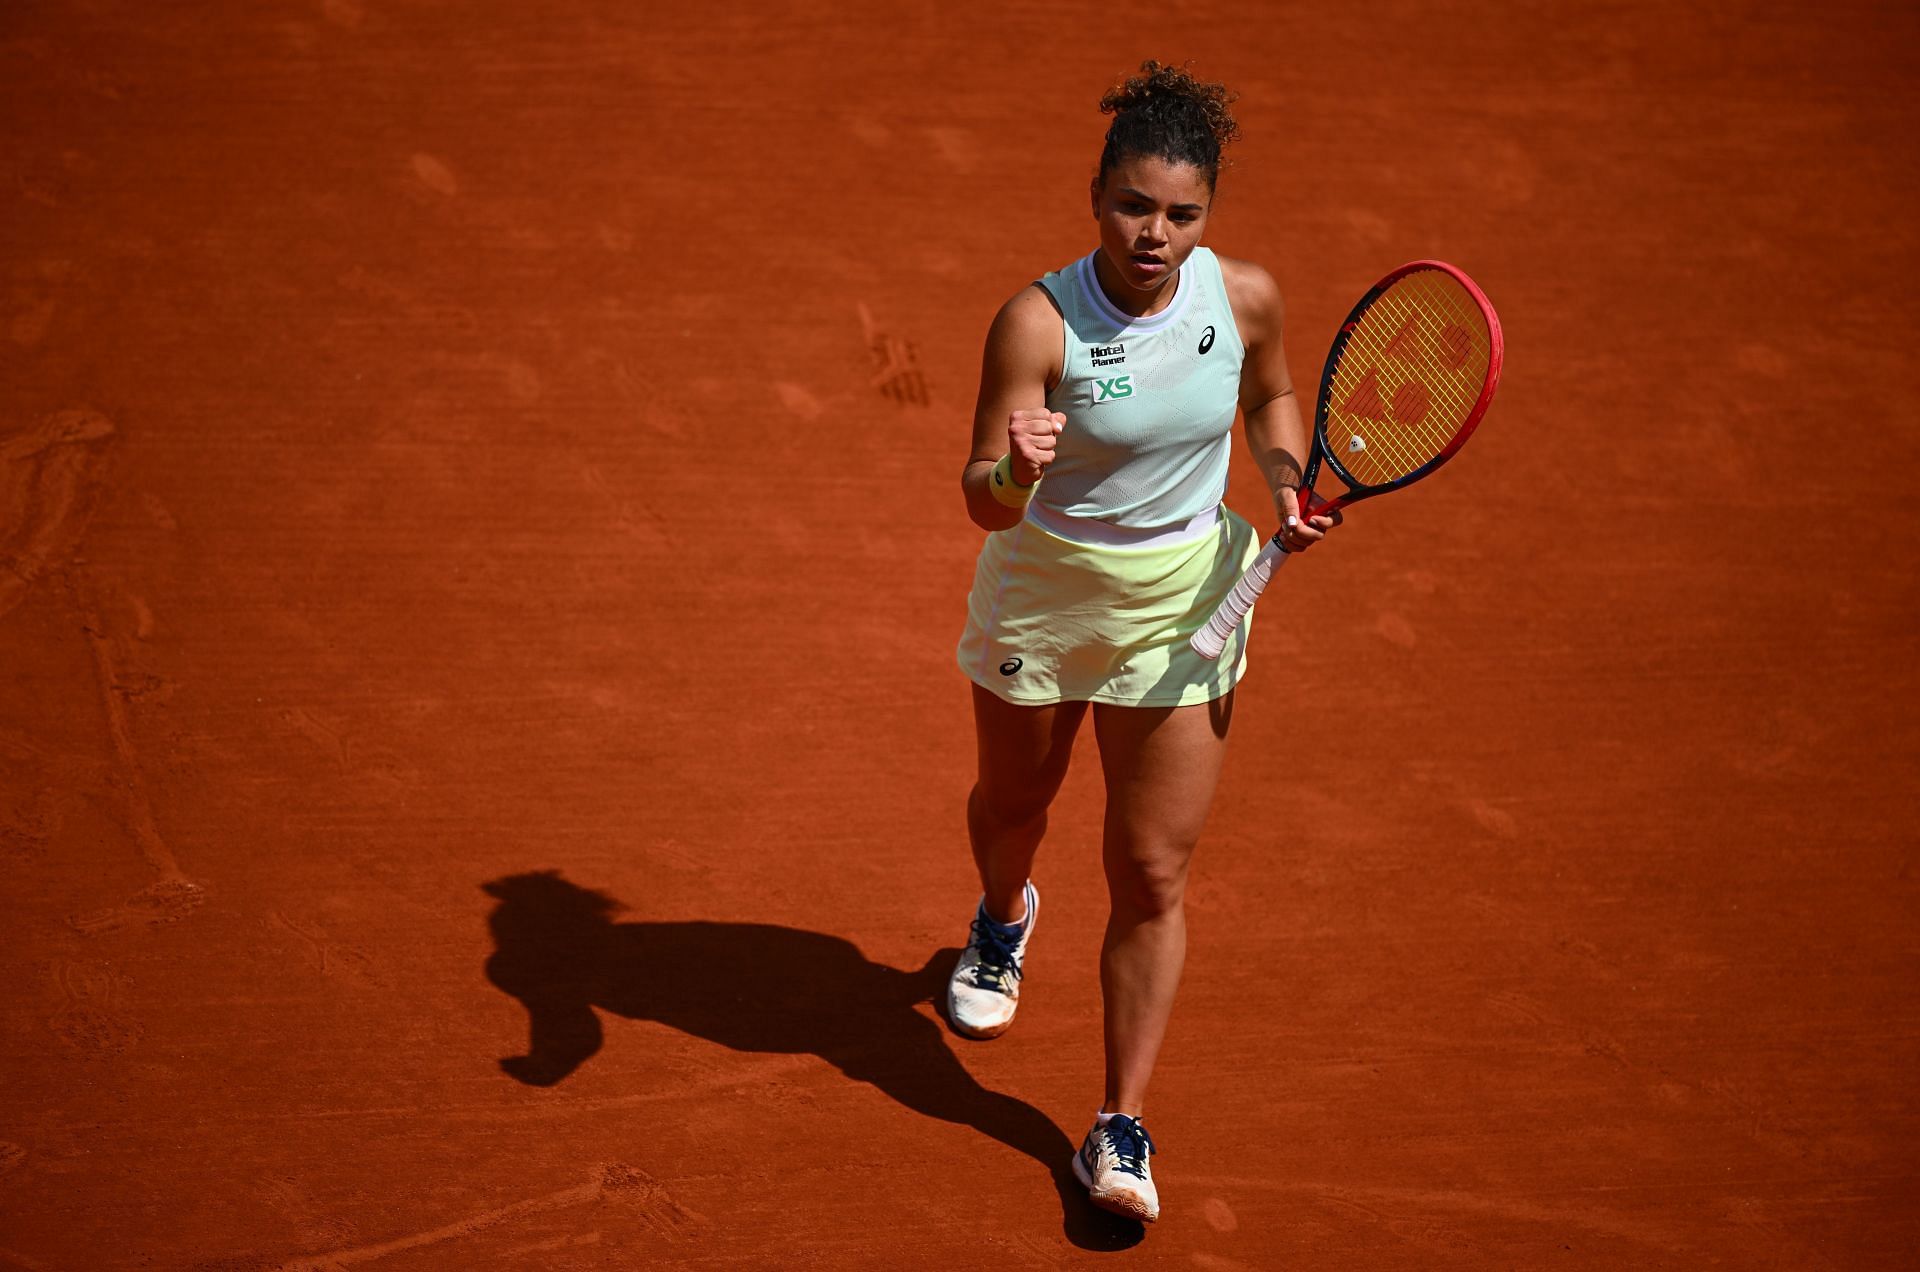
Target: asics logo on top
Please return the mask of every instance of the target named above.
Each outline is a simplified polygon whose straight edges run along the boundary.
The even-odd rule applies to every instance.
[[[1016,656],[1008,659],[998,666],[1001,675],[1010,677],[1020,671],[1023,665],[1022,659]]]
[[[1204,356],[1209,352],[1215,341],[1215,328],[1210,325],[1205,328],[1198,346],[1198,354]]]
[[[1095,387],[1094,402],[1128,398],[1134,393],[1130,375],[1123,375],[1109,379],[1097,379],[1093,381]]]

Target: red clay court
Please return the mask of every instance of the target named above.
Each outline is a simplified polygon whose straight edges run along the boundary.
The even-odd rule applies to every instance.
[[[0,860],[5,872],[0,1268],[43,1270],[1160,1267],[1202,1269],[1903,1269],[1920,1260],[1920,906],[1916,905],[1917,240],[1920,14],[1910,4],[1226,5],[689,5],[21,0],[0,11]],[[1098,773],[1089,732],[1039,867],[1047,898],[1015,1031],[984,1046],[953,1038],[932,1007],[977,892],[961,815],[973,768],[967,685],[952,661],[978,536],[956,490],[986,321],[1016,287],[1088,250],[1099,93],[1145,56],[1184,61],[1238,89],[1243,129],[1206,242],[1269,267],[1288,294],[1293,375],[1309,387],[1344,310],[1386,268],[1422,256],[1460,263],[1499,305],[1509,344],[1501,398],[1462,457],[1416,491],[1368,505],[1261,603],[1223,790],[1195,865],[1188,971],[1149,1109],[1166,1217],[1143,1238],[1087,1208],[1066,1163],[1100,1097]],[[1258,521],[1265,497],[1239,460],[1230,503]]]

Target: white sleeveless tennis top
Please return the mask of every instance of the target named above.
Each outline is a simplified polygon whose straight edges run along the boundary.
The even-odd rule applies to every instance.
[[[1117,310],[1099,288],[1092,254],[1039,280],[1063,312],[1065,345],[1062,380],[1046,399],[1048,407],[1067,416],[1054,459],[1035,492],[1029,513],[1042,525],[1064,518],[1092,519],[1129,530],[1173,527],[1214,513],[1224,496],[1244,350],[1233,319],[1217,257],[1207,248],[1196,248],[1182,265],[1172,301],[1159,313],[1140,319]]]

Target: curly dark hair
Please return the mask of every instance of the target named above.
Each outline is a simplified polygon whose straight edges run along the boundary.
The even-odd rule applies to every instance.
[[[1141,63],[1140,72],[1116,85],[1101,98],[1098,109],[1115,117],[1107,132],[1094,184],[1096,191],[1103,187],[1111,169],[1125,157],[1150,156],[1199,168],[1205,175],[1210,190],[1216,185],[1224,148],[1240,131],[1228,107],[1237,99],[1223,84],[1200,81],[1184,67],[1170,66],[1151,59]]]

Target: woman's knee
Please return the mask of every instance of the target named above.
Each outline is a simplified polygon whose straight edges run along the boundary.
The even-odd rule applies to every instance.
[[[1023,826],[1044,817],[1059,788],[1059,783],[1038,782],[1015,784],[990,783],[979,780],[971,791],[970,802],[975,812],[1001,827]]]
[[[1111,902],[1116,913],[1123,913],[1139,919],[1151,919],[1179,911],[1183,905],[1192,845],[1172,845],[1165,851],[1153,853],[1108,853],[1106,871]]]

